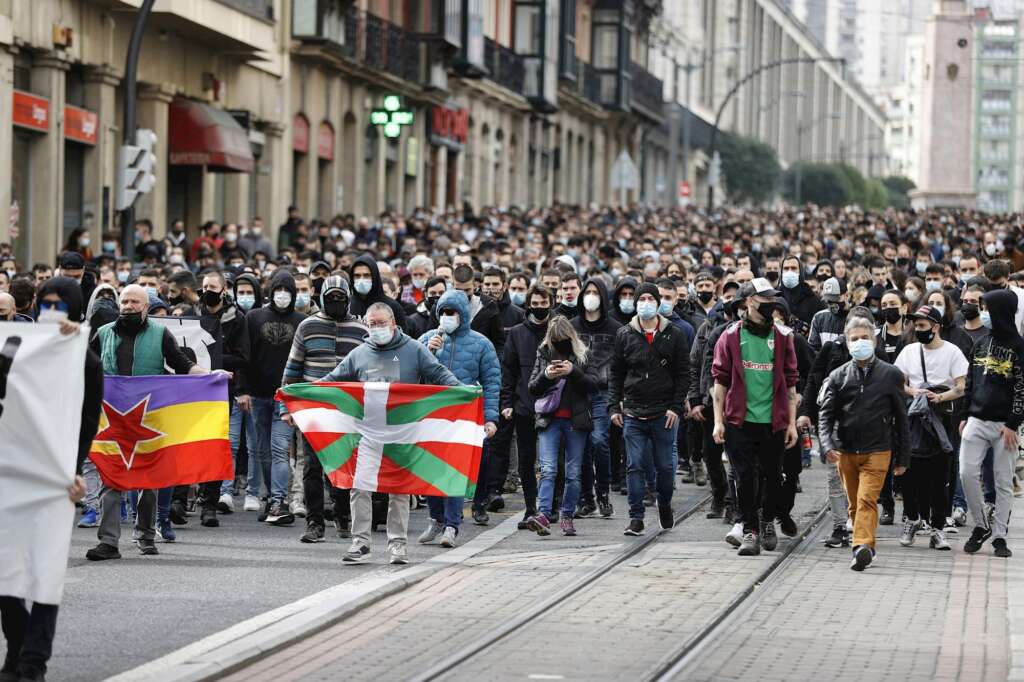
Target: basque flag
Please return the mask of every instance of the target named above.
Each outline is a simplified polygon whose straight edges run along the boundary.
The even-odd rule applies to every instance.
[[[206,375],[105,376],[103,403],[98,431],[89,454],[106,486],[119,490],[153,489],[232,478],[233,472],[228,432],[228,377],[220,372]]]

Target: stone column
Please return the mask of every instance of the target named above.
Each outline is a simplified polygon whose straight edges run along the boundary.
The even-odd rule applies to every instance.
[[[12,201],[11,191],[13,171],[12,167],[13,141],[13,126],[9,124],[0,125],[0,175],[0,242],[10,242],[8,211]],[[13,113],[13,84],[11,78],[0,78],[0,121],[7,122],[12,121]],[[9,74],[13,72],[14,56],[7,48],[0,49],[0,73]],[[24,221],[20,219],[19,225],[24,231],[25,227]],[[20,207],[22,211],[27,211],[27,207]]]
[[[49,129],[47,134],[38,136],[33,141],[31,153],[31,224],[22,222],[22,238],[28,238],[28,262],[53,262],[64,241],[63,226],[64,192],[64,134],[65,76],[71,64],[53,53],[34,58],[31,79],[34,92],[49,99]]]
[[[255,168],[253,174],[243,173],[226,173],[224,185],[225,195],[225,210],[224,219],[225,223],[249,223],[249,198],[250,184],[255,173]]]
[[[85,155],[83,206],[84,213],[93,215],[90,233],[92,244],[100,244],[102,233],[113,231],[114,201],[116,189],[117,150],[119,146],[119,128],[117,124],[116,89],[120,81],[120,73],[111,67],[98,65],[87,68],[85,76],[85,107],[97,114],[98,124],[96,144]],[[104,188],[107,192],[107,215],[104,221]]]
[[[157,138],[153,151],[156,158],[154,173],[156,179],[152,192],[140,196],[135,203],[135,219],[149,218],[154,224],[154,238],[160,239],[166,234],[168,209],[167,204],[169,177],[169,105],[173,98],[175,90],[171,83],[147,84],[139,83],[137,100],[137,128],[153,130]],[[186,223],[186,229],[193,229],[196,223]]]
[[[285,157],[284,135],[286,127],[278,122],[263,122],[259,127],[266,137],[262,156],[255,169],[253,181],[257,182],[257,214],[263,219],[265,232],[275,245],[277,242],[277,228],[284,220],[289,199],[288,190],[290,183],[289,170]]]

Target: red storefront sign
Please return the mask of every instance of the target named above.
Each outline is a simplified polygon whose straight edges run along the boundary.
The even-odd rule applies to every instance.
[[[22,127],[41,132],[48,132],[49,124],[49,101],[44,98],[18,90],[13,90],[13,124]]]
[[[300,114],[296,114],[293,119],[293,150],[302,153],[308,153],[310,141],[310,126],[308,121],[304,115]]]
[[[70,105],[66,105],[64,114],[65,118],[65,138],[92,145],[96,145],[98,134],[98,114],[90,111]]]
[[[468,128],[469,114],[467,109],[456,109],[440,106],[436,106],[431,109],[430,124],[430,132],[436,144],[444,144],[456,146],[464,145],[468,138]]]
[[[318,129],[317,148],[318,158],[332,162],[334,158],[335,140],[334,130],[328,122],[321,122]]]

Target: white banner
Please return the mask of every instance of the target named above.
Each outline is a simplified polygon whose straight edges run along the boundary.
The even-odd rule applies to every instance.
[[[85,325],[77,336],[60,336],[57,324],[0,323],[0,549],[0,595],[21,597],[33,602],[60,603],[74,518],[74,505],[69,501],[67,489],[74,479],[84,387],[84,365],[89,330]]]

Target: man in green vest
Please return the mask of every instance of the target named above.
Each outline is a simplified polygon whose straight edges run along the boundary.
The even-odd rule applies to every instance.
[[[178,374],[207,374],[207,370],[192,363],[183,352],[169,329],[160,325],[149,323],[147,319],[148,295],[144,287],[135,284],[125,287],[120,296],[118,320],[101,327],[91,343],[92,349],[99,354],[105,375],[160,375],[165,373],[165,365]],[[123,491],[113,489],[103,484],[100,493],[100,523],[98,531],[99,544],[87,552],[86,558],[95,561],[120,558],[118,547],[120,535],[120,504]],[[140,491],[137,508],[136,528],[139,532],[139,550],[142,555],[158,555],[155,543],[155,492],[151,490]]]

